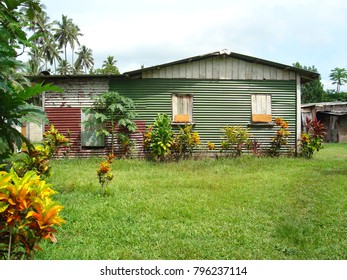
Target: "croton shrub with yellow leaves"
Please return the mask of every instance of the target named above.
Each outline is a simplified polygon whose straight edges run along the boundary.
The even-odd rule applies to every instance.
[[[42,250],[38,245],[41,240],[50,240],[52,243],[57,241],[55,235],[56,231],[56,227],[61,225],[65,221],[58,215],[64,207],[52,200],[52,195],[56,193],[44,180],[33,171],[27,172],[23,177],[19,177],[12,168],[10,172],[0,171],[0,259],[32,259],[36,250]]]

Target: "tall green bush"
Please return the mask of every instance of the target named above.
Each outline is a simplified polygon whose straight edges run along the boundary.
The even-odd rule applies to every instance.
[[[171,118],[166,114],[158,114],[154,122],[153,126],[149,126],[144,136],[144,144],[145,150],[149,158],[156,160],[162,161],[166,160],[167,156],[171,153],[170,147],[171,148],[173,141],[173,134],[171,123]]]
[[[97,132],[97,135],[111,136],[111,154],[115,154],[115,138],[118,136],[122,145],[126,142],[130,145],[129,138],[129,134],[136,131],[136,125],[134,121],[136,116],[135,109],[135,104],[131,98],[124,96],[117,92],[111,91],[100,94],[102,95],[94,97],[94,103],[92,108],[87,108],[83,111],[90,116],[85,123],[86,127]]]

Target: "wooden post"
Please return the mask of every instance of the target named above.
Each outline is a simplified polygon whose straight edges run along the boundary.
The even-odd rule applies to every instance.
[[[295,136],[296,142],[295,141],[296,154],[300,153],[299,152],[300,145],[301,127],[301,78],[299,73],[297,73],[296,76],[296,138]]]

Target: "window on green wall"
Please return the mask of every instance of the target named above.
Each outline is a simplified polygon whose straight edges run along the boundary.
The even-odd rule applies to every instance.
[[[192,123],[193,121],[193,96],[189,94],[173,94],[172,97],[172,118],[174,123]]]
[[[271,94],[252,94],[251,96],[252,108],[252,122],[255,123],[268,123],[272,121],[271,104]]]

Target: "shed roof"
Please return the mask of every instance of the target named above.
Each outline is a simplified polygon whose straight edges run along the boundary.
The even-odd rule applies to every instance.
[[[219,51],[197,56],[190,57],[183,59],[171,62],[153,66],[140,69],[123,73],[123,75],[129,77],[136,76],[146,71],[150,70],[163,68],[169,66],[182,64],[201,60],[206,59],[213,57],[223,56],[227,56],[238,59],[248,62],[252,63],[265,65],[288,71],[292,71],[300,74],[303,83],[318,79],[319,79],[320,75],[319,73],[310,71],[279,63],[259,58],[255,57],[227,51],[228,50]]]
[[[346,105],[347,107],[347,102],[339,101],[335,101],[333,102],[324,102],[312,103],[302,104],[301,107],[303,108],[312,107],[316,107],[333,106]]]

